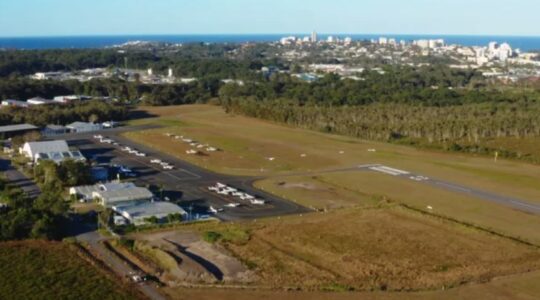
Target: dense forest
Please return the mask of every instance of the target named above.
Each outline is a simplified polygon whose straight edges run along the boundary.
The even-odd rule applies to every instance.
[[[36,96],[49,97],[66,94],[81,94],[93,96],[110,96],[119,100],[119,104],[91,104],[61,107],[53,105],[52,109],[34,108],[26,110],[7,109],[0,112],[0,125],[15,122],[28,122],[40,125],[51,123],[65,123],[75,120],[90,120],[121,119],[126,116],[126,108],[121,104],[169,105],[214,102],[221,103],[227,111],[322,131],[384,141],[431,144],[455,150],[467,145],[476,144],[483,139],[502,137],[540,137],[540,83],[532,81],[504,84],[487,80],[479,71],[453,69],[442,63],[433,62],[428,66],[419,67],[383,65],[378,69],[356,74],[355,81],[332,74],[322,75],[317,81],[307,82],[285,72],[266,74],[260,72],[262,66],[278,66],[280,70],[302,69],[297,63],[313,63],[307,59],[293,63],[270,57],[267,46],[257,44],[246,48],[240,45],[190,44],[179,47],[156,49],[118,51],[117,49],[81,50],[7,51],[0,53],[0,97],[6,98],[25,99]],[[85,82],[71,81],[34,81],[20,76],[42,71],[75,70],[92,67],[123,67],[127,65],[132,68],[151,68],[161,73],[171,66],[177,76],[196,77],[197,81],[183,84],[153,85],[127,81],[119,76],[108,79],[96,79]],[[243,84],[232,83],[224,84],[222,79],[242,79]]]
[[[65,125],[77,121],[82,121],[101,122],[113,120],[125,120],[128,114],[128,106],[117,104],[113,104],[97,100],[91,101],[77,102],[66,104],[57,104],[34,106],[28,108],[8,107],[0,109],[0,125],[4,125],[26,123],[42,126],[50,124],[58,124]]]

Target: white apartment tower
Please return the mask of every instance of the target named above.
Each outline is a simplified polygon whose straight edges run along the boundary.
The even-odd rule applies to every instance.
[[[313,43],[317,43],[318,39],[318,36],[316,31],[313,31],[311,35],[311,42]]]

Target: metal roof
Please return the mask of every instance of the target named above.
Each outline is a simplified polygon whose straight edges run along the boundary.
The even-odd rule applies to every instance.
[[[67,142],[64,140],[57,140],[55,141],[48,141],[34,142],[30,142],[26,143],[23,147],[25,150],[26,148],[31,151],[32,155],[36,155],[38,153],[64,152],[69,152],[69,148]]]
[[[35,126],[30,124],[18,124],[14,125],[0,126],[0,133],[12,132],[21,131],[32,130],[36,130],[39,128]]]
[[[130,205],[122,205],[114,206],[113,209],[119,213],[129,216],[129,218],[145,218],[155,216],[166,216],[170,214],[186,214],[185,210],[178,206],[172,203],[166,202],[146,202]]]
[[[93,193],[93,196],[101,198],[105,204],[108,204],[116,202],[136,201],[141,200],[146,200],[150,199],[154,196],[148,189],[139,187],[133,187],[131,188],[123,189],[111,191],[98,191]]]
[[[123,183],[113,182],[107,182],[107,183],[85,186],[80,186],[72,188],[69,190],[77,194],[82,195],[87,198],[92,198],[94,192],[112,191],[131,188],[135,187],[134,183],[128,182]]]

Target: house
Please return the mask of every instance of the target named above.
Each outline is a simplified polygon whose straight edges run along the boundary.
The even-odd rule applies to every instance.
[[[33,75],[32,78],[38,80],[47,80],[51,79],[57,80],[61,78],[64,74],[63,72],[38,72]]]
[[[70,187],[69,192],[70,196],[75,196],[84,201],[89,201],[93,200],[93,193],[101,191],[112,191],[137,187],[133,183],[129,182],[124,183],[114,182],[108,182],[106,183],[87,186]]]
[[[66,126],[66,128],[68,128],[70,132],[75,133],[82,133],[89,132],[98,131],[103,129],[103,126],[101,124],[82,122],[75,122]]]
[[[39,105],[50,104],[54,103],[54,101],[45,99],[40,97],[33,97],[35,98],[28,99],[27,102],[30,105]]]
[[[147,224],[149,218],[156,218],[158,223],[162,223],[167,222],[167,217],[170,215],[181,215],[184,220],[187,216],[186,211],[177,205],[167,202],[141,202],[143,203],[120,205],[116,205],[112,207],[114,211],[125,218],[133,225],[138,226]]]
[[[43,136],[52,136],[63,135],[67,133],[68,133],[68,129],[66,127],[59,125],[48,125],[44,127],[44,128],[41,132]]]
[[[35,126],[30,124],[16,124],[14,125],[0,126],[0,139],[4,140],[5,139],[10,138],[14,136],[21,135],[38,130],[39,129]]]
[[[133,203],[131,204],[142,202],[149,201],[153,199],[153,195],[148,189],[139,187],[131,187],[115,190],[109,190],[103,191],[101,190],[92,192],[92,198],[98,200],[100,204],[106,207],[112,207],[116,205],[128,203]]]
[[[67,103],[81,99],[77,96],[73,95],[68,95],[70,96],[57,96],[53,98],[53,101],[61,103]]]
[[[6,99],[8,100],[3,100],[1,104],[2,104],[2,106],[18,107],[25,108],[29,107],[29,104],[25,101],[16,100],[10,99]]]

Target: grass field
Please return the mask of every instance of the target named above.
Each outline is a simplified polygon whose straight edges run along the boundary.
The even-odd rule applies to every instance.
[[[255,299],[268,300],[272,299],[291,300],[350,300],[365,299],[388,300],[442,300],[465,299],[496,299],[501,300],[505,299],[518,300],[536,300],[540,294],[540,285],[536,284],[540,281],[540,271],[497,279],[487,283],[479,285],[466,285],[455,289],[419,292],[347,292],[339,293],[317,292],[252,290],[241,289],[237,290],[217,289],[206,288],[202,289],[172,288],[166,289],[169,295],[175,299],[182,300],[194,299],[205,300],[212,300],[216,299],[227,300],[248,300]]]
[[[231,252],[256,270],[261,279],[260,284],[280,289],[326,290],[330,291],[365,290],[400,291],[433,290],[453,287],[472,282],[486,282],[497,276],[527,272],[540,268],[540,249],[532,247],[434,217],[426,217],[418,213],[396,206],[365,209],[360,208],[344,209],[323,213],[266,220],[250,223],[219,225],[205,225],[204,231],[212,230],[226,237],[222,242]]]
[[[540,245],[540,217],[465,195],[449,192],[409,180],[372,172],[344,171],[326,172],[359,165],[377,163],[503,195],[540,203],[540,167],[525,163],[478,156],[422,150],[409,147],[374,142],[298,129],[240,116],[227,115],[218,106],[190,105],[178,107],[143,108],[158,118],[138,120],[132,124],[160,124],[164,128],[127,133],[129,138],[213,171],[237,175],[255,175],[267,178],[256,182],[257,187],[307,206],[329,212],[270,219],[238,224],[206,224],[196,228],[203,234],[209,231],[215,232],[223,244],[247,266],[256,270],[261,279],[259,285],[271,287],[273,291],[234,291],[169,289],[170,294],[181,299],[192,296],[198,299],[274,299],[355,299],[362,297],[388,299],[450,299],[470,295],[525,299],[535,299],[540,291],[535,283],[540,277],[538,271],[526,273],[540,268],[540,253],[538,248],[493,234],[488,231]],[[165,133],[181,135],[224,150],[200,156],[190,156],[185,153],[191,146],[167,137]],[[300,288],[313,293],[280,293],[274,289]],[[397,203],[424,211],[430,205],[434,215],[428,216],[405,208]],[[349,289],[380,292],[346,293]],[[519,274],[498,280],[492,279],[509,274]],[[341,291],[341,293],[322,293],[321,291]],[[458,286],[448,291],[440,289]]]
[[[373,197],[385,195],[395,201],[404,203],[423,209],[428,205],[435,206],[435,212],[466,222],[471,223],[540,244],[540,232],[536,229],[540,223],[540,217],[528,214],[482,200],[440,190],[414,182],[408,182],[380,174],[352,172],[334,174],[319,172],[331,169],[348,168],[356,165],[378,163],[503,195],[519,198],[534,203],[540,203],[540,166],[505,160],[499,160],[496,164],[491,158],[460,154],[420,150],[409,147],[367,141],[288,127],[250,118],[225,114],[220,107],[204,105],[187,105],[189,106],[143,108],[157,118],[139,120],[134,123],[159,124],[166,127],[160,129],[127,133],[128,137],[185,160],[215,171],[229,174],[266,176],[270,178],[257,183],[262,188],[310,207],[321,208],[335,208],[359,205],[371,205]],[[188,145],[164,136],[166,132],[186,136],[222,149],[224,151],[204,156],[192,156],[185,154],[185,150],[190,149]],[[282,177],[290,174],[307,172],[311,174],[295,177]],[[274,156],[273,162],[267,159]]]
[[[124,286],[118,283],[106,273],[97,269],[86,261],[79,257],[75,249],[68,245],[54,242],[36,241],[25,241],[21,242],[10,242],[0,243],[0,299],[6,300],[11,299],[136,299],[141,297],[131,292]]]
[[[476,187],[540,203],[540,166],[512,161],[500,160],[496,163],[491,158],[460,154],[420,150],[410,147],[367,141],[288,127],[250,118],[225,114],[220,107],[204,105],[190,105],[186,106],[143,108],[159,118],[138,120],[133,124],[150,123],[164,125],[163,129],[127,133],[128,137],[196,164],[222,173],[244,175],[274,175],[339,168],[369,163],[379,163],[450,181],[467,185],[473,183]],[[166,132],[187,136],[203,143],[207,143],[225,150],[208,156],[189,156],[184,151],[190,147],[184,143],[175,141],[164,136]],[[269,156],[276,159],[272,161],[268,160]],[[377,152],[368,152],[373,148]]]
[[[275,194],[309,207],[320,209],[326,209],[355,206],[363,207],[376,205],[378,200],[385,199],[427,211],[427,206],[433,207],[430,212],[472,224],[504,234],[522,239],[540,245],[540,217],[504,207],[483,200],[475,199],[459,194],[442,190],[434,187],[421,185],[416,182],[383,174],[368,172],[343,172],[324,174],[313,177],[281,177],[268,179],[256,182],[256,186]]]

